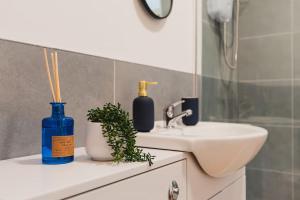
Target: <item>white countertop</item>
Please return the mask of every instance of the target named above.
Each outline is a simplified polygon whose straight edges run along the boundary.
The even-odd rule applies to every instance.
[[[60,199],[75,195],[80,193],[106,185],[141,173],[184,159],[184,153],[172,151],[145,149],[145,152],[150,152],[151,154],[156,156],[153,166],[149,167],[147,162],[141,163],[126,163],[114,164],[110,162],[103,162],[91,161],[86,154],[84,148],[78,148],[75,152],[75,161],[71,163],[63,165],[41,165],[41,155],[36,155],[0,161],[0,200],[12,200],[35,199],[40,199],[44,200],[51,199]]]

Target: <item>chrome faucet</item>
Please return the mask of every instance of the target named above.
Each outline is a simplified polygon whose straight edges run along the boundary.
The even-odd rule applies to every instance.
[[[183,118],[184,117],[191,116],[192,114],[192,110],[190,109],[186,110],[181,113],[177,115],[175,115],[174,111],[177,106],[180,105],[186,101],[182,100],[177,102],[176,102],[170,105],[165,109],[164,116],[166,122],[166,126],[167,128],[171,128],[174,127],[174,126],[178,120]]]

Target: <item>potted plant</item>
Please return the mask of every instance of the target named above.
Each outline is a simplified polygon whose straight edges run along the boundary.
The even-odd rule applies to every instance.
[[[88,122],[86,145],[86,149],[89,156],[94,160],[102,160],[100,161],[112,160],[116,162],[124,161],[127,162],[139,162],[148,161],[149,165],[153,164],[152,162],[154,158],[150,153],[144,153],[142,149],[138,148],[136,145],[136,140],[135,140],[137,132],[134,128],[133,124],[132,119],[129,118],[129,113],[123,110],[122,109],[120,104],[115,105],[110,103],[107,103],[101,108],[90,109],[87,115],[89,123]]]

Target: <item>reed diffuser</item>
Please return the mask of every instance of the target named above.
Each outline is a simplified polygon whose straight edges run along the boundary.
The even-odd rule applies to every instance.
[[[64,111],[64,107],[65,103],[62,101],[60,89],[60,83],[58,61],[58,55],[56,51],[51,53],[52,75],[51,74],[49,66],[47,49],[44,48],[44,62],[47,74],[50,87],[51,94],[54,101],[50,103],[52,107],[52,112],[51,116],[43,119],[42,122],[42,160],[43,164],[63,164],[71,162],[74,160],[74,120],[70,117],[66,117]]]

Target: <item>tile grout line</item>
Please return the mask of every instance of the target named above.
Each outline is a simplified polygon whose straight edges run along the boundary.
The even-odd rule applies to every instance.
[[[291,51],[291,74],[292,79],[291,82],[291,109],[292,107],[291,113],[292,117],[291,122],[292,126],[291,149],[292,168],[292,175],[291,179],[292,183],[292,189],[291,187],[292,193],[292,200],[296,199],[295,198],[295,192],[294,190],[295,180],[294,173],[295,175],[294,162],[294,144],[295,146],[294,137],[295,139],[294,134],[295,134],[294,127],[295,123],[294,116],[295,115],[294,110],[295,108],[294,103],[294,77],[295,66],[294,59],[294,33],[293,35],[294,29],[294,10],[293,8],[294,4],[294,0],[291,0],[291,8],[290,6],[291,12],[290,18],[291,20],[291,32],[290,36],[292,38],[290,39],[291,47],[290,45]]]
[[[113,60],[113,104],[116,104],[116,60]]]
[[[236,82],[241,83],[250,83],[248,84],[259,82],[257,83],[276,82],[282,82],[287,81],[285,82],[293,80],[294,81],[300,81],[300,78],[296,78],[294,77],[292,78],[285,78],[279,79],[281,78],[275,79],[277,78],[269,79],[257,79],[241,80]],[[207,77],[209,78],[213,78],[218,79],[215,77]],[[292,72],[293,74],[293,71]]]
[[[242,80],[238,82],[241,83],[251,83],[249,84],[254,83],[255,83],[259,82],[257,83],[270,82],[277,82],[290,81],[294,79],[292,78],[281,78],[283,79],[277,78],[279,79],[260,79],[246,80]],[[299,80],[300,80],[300,79],[296,79]]]
[[[258,126],[262,126],[278,128],[298,128],[299,130],[300,126],[300,125],[297,125],[296,120],[294,120],[294,124],[292,124],[292,120],[290,123],[282,124],[274,122],[262,122],[254,121],[244,120],[240,120],[240,123],[249,124],[253,124]]]
[[[269,169],[261,168],[251,167],[247,167],[248,170],[252,170],[265,172],[274,173],[285,175],[288,175],[293,176],[293,173],[292,172],[288,172],[277,170]]]
[[[248,124],[246,123],[250,124],[248,123],[253,124],[259,126],[265,126],[270,128],[274,127],[275,128],[292,128],[292,124],[286,124],[270,123],[259,122],[249,121],[243,121],[242,119],[241,123],[245,123]]]
[[[290,175],[292,177],[296,176],[300,176],[300,173],[296,173],[284,171],[277,170],[264,168],[251,167],[247,167],[247,170],[253,170],[258,171],[271,173],[275,173],[285,175]]]
[[[259,39],[269,37],[283,36],[292,34],[292,32],[282,32],[278,33],[275,33],[265,34],[253,36],[248,36],[242,37],[241,36],[239,40],[244,40]]]

